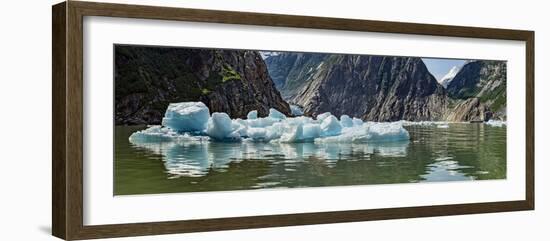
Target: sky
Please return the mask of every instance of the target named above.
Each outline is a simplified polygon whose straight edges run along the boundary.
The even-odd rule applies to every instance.
[[[450,71],[454,66],[461,67],[466,61],[467,60],[451,59],[447,59],[427,58],[422,58],[423,61],[427,67],[430,72],[438,81]]]

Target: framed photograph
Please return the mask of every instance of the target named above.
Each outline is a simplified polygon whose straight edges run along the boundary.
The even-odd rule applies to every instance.
[[[68,240],[330,223],[527,210],[534,210],[534,31],[346,19],[68,1],[53,6],[53,181],[52,235]]]

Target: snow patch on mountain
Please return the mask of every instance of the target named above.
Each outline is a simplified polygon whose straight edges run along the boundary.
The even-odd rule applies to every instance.
[[[446,88],[460,70],[461,68],[462,67],[454,66],[452,67],[448,73],[439,80],[438,81],[442,86]]]
[[[277,56],[281,53],[280,52],[266,51],[259,51],[260,54],[262,58],[263,59],[265,60],[266,59],[273,56]]]

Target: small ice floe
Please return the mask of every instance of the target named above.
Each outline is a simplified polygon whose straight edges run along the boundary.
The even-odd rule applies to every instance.
[[[292,105],[291,103],[290,107],[291,113],[293,116],[302,116],[304,114],[303,111],[302,107],[301,107],[297,105]]]
[[[167,109],[164,117],[162,120],[162,125],[170,128],[176,131],[202,131],[206,129],[206,125],[209,119],[210,115],[208,107],[204,103],[200,102],[183,102],[181,103],[173,103],[169,105]]]
[[[486,122],[485,123],[485,124],[495,127],[502,127],[506,125],[506,121],[496,120],[490,120]]]
[[[233,123],[229,116],[225,113],[219,113],[217,112],[212,114],[211,118],[208,120],[207,125],[206,134],[212,138],[219,141],[239,141],[242,137],[238,134],[241,132],[237,130],[233,124]]]
[[[342,115],[340,118],[340,123],[342,126],[343,127],[352,127],[354,124],[352,119],[347,115]]]
[[[167,142],[172,141],[177,139],[178,133],[170,128],[159,126],[161,125],[154,125],[147,128],[148,129],[138,131],[131,134],[129,138],[130,142],[135,143],[161,142]]]
[[[446,124],[439,124],[438,123],[437,128],[441,128],[444,129],[449,128],[449,125],[445,123]]]
[[[405,122],[364,122],[360,119],[342,115],[340,119],[328,112],[319,115],[315,118],[304,116],[288,117],[274,108],[270,109],[268,117],[258,117],[258,111],[249,112],[246,119],[231,119],[228,114],[218,112],[210,114],[208,107],[201,102],[184,102],[170,104],[162,121],[162,126],[151,126],[146,129],[133,133],[130,137],[130,142],[158,142],[181,141],[203,141],[234,142],[241,141],[285,143],[316,143],[355,142],[353,143],[385,142],[409,140],[409,132],[403,127]]]

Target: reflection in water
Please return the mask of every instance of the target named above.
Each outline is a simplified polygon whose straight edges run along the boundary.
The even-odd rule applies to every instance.
[[[306,143],[260,143],[254,142],[232,143],[224,143],[203,141],[187,142],[170,142],[136,143],[130,144],[137,148],[141,148],[157,155],[161,155],[167,172],[171,178],[178,177],[197,177],[206,175],[210,169],[227,169],[230,162],[238,162],[242,160],[262,160],[271,161],[289,166],[296,166],[296,163],[304,162],[312,158],[323,160],[327,166],[333,166],[340,160],[348,160],[352,161],[358,157],[369,159],[370,155],[376,153],[381,156],[390,157],[405,157],[409,141],[391,142],[367,144],[341,143],[328,143],[324,144]]]
[[[506,127],[494,127],[481,124],[449,124],[449,128],[437,128],[437,126],[406,126],[411,136],[411,141],[360,144],[356,143],[290,143],[286,144],[249,142],[235,143],[220,143],[204,141],[195,141],[152,143],[128,143],[128,137],[131,133],[145,127],[130,127],[116,126],[115,131],[115,195],[129,194],[234,190],[274,187],[309,187],[424,182],[489,179],[501,179],[506,177]]]

